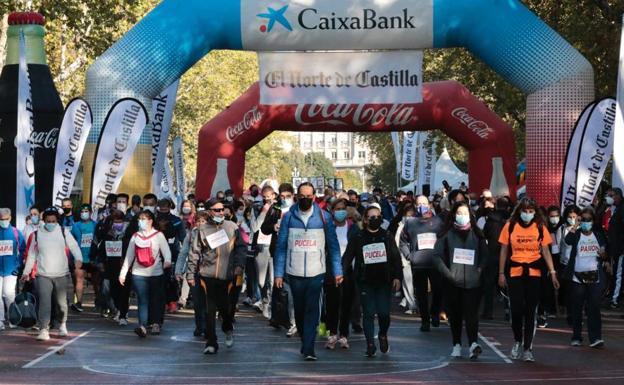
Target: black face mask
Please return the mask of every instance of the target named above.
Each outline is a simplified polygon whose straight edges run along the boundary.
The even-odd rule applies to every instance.
[[[225,220],[232,221],[232,216],[230,215],[226,215],[224,216]]]
[[[250,193],[253,198],[254,196],[254,198],[258,196],[259,193],[258,190],[252,190]]]
[[[312,198],[300,198],[298,201],[298,203],[300,210],[304,211],[308,211],[312,206]]]
[[[70,208],[63,208],[63,211],[65,215],[67,215],[71,213],[72,211],[72,209]]]
[[[374,216],[374,217],[369,218],[368,228],[371,230],[375,231],[379,229],[380,228],[383,221],[382,217],[378,216]]]

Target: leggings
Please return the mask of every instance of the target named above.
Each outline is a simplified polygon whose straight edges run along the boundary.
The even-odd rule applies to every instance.
[[[461,344],[462,325],[465,320],[465,327],[469,345],[476,342],[478,337],[478,311],[481,292],[481,288],[466,289],[457,287],[453,285],[449,284],[446,288],[445,304],[451,328],[453,345]]]
[[[511,307],[511,313],[512,327],[515,341],[522,343],[525,350],[531,350],[536,327],[535,320],[538,305],[540,300],[541,293],[541,277],[517,277],[508,279],[509,292],[509,296]]]

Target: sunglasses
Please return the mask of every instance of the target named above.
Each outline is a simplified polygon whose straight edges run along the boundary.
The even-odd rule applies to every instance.
[[[224,212],[225,209],[223,208],[214,208],[216,209],[211,208],[210,210],[216,213],[219,213]]]

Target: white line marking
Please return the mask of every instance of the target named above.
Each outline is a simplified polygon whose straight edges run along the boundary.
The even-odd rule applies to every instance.
[[[66,347],[81,338],[87,335],[92,331],[96,329],[93,328],[88,330],[61,345],[56,347],[52,347],[50,351],[22,366],[23,369],[31,368],[35,365],[52,355],[56,353],[60,350]]]
[[[513,362],[504,354],[490,341],[480,333],[478,335],[481,340],[492,350],[502,359],[508,364],[512,364]]]

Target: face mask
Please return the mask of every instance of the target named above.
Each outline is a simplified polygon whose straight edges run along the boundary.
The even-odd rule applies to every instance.
[[[236,214],[237,222],[238,223],[242,223],[244,220],[244,215],[242,213],[238,213]]]
[[[375,231],[379,229],[380,228],[383,221],[383,220],[380,216],[377,216],[369,218],[369,222],[368,227],[369,229]]]
[[[430,211],[428,206],[418,206],[417,210],[419,215],[422,216],[426,214]]]
[[[45,230],[49,232],[50,232],[54,231],[57,225],[56,223],[46,223],[44,226]]]
[[[581,230],[585,232],[588,232],[592,230],[593,226],[593,222],[581,222],[580,225]]]
[[[155,213],[155,207],[153,206],[145,206],[144,209],[145,210],[149,211],[153,213]]]
[[[303,211],[308,211],[312,206],[312,199],[310,198],[302,198],[298,200],[299,208]]]
[[[183,207],[182,209],[182,213],[186,215],[190,214],[192,210],[190,207]]]
[[[8,220],[0,220],[0,227],[4,229],[7,229],[10,225],[10,221]]]
[[[605,199],[605,201],[608,206],[612,206],[614,204],[614,200],[613,197],[609,196],[608,195]]]
[[[112,227],[115,232],[119,233],[123,231],[124,227],[124,223],[113,223]]]
[[[84,221],[86,221],[90,219],[90,213],[88,212],[81,212],[81,219]]]
[[[347,211],[345,210],[336,210],[334,213],[334,217],[337,222],[343,222],[347,217]]]
[[[292,206],[294,202],[292,198],[286,198],[288,199],[283,199],[281,202],[281,207],[284,208],[288,208]]]
[[[573,218],[567,218],[567,222],[570,226],[574,226],[576,224],[576,220]]]
[[[371,205],[367,202],[365,202],[360,205],[365,209],[369,207]]]
[[[228,196],[224,199],[228,202],[233,202],[233,198],[232,196]]]
[[[477,206],[478,204],[479,203],[475,200],[470,200],[470,206]]]
[[[142,219],[138,221],[139,228],[142,232],[143,231],[147,230],[147,225],[148,227],[147,221],[146,219]]]
[[[258,190],[252,190],[250,193],[253,198],[257,197],[259,193]]]
[[[521,218],[523,222],[527,224],[531,222],[534,218],[534,213],[521,212]]]
[[[466,226],[469,222],[470,224],[470,215],[456,215],[455,219],[455,223],[460,226]]]
[[[216,224],[220,224],[224,222],[225,218],[223,217],[218,217],[214,216],[216,217],[211,217],[212,221]]]
[[[67,215],[71,213],[72,211],[72,209],[70,208],[63,208],[63,211],[65,215]]]
[[[556,216],[558,217],[550,217],[549,220],[552,225],[557,225],[560,221],[560,217]]]
[[[31,218],[31,224],[35,226],[39,224],[39,222],[40,218],[37,216],[35,216]]]
[[[198,212],[202,212],[205,211],[205,207],[201,206],[200,205],[197,209]]]

